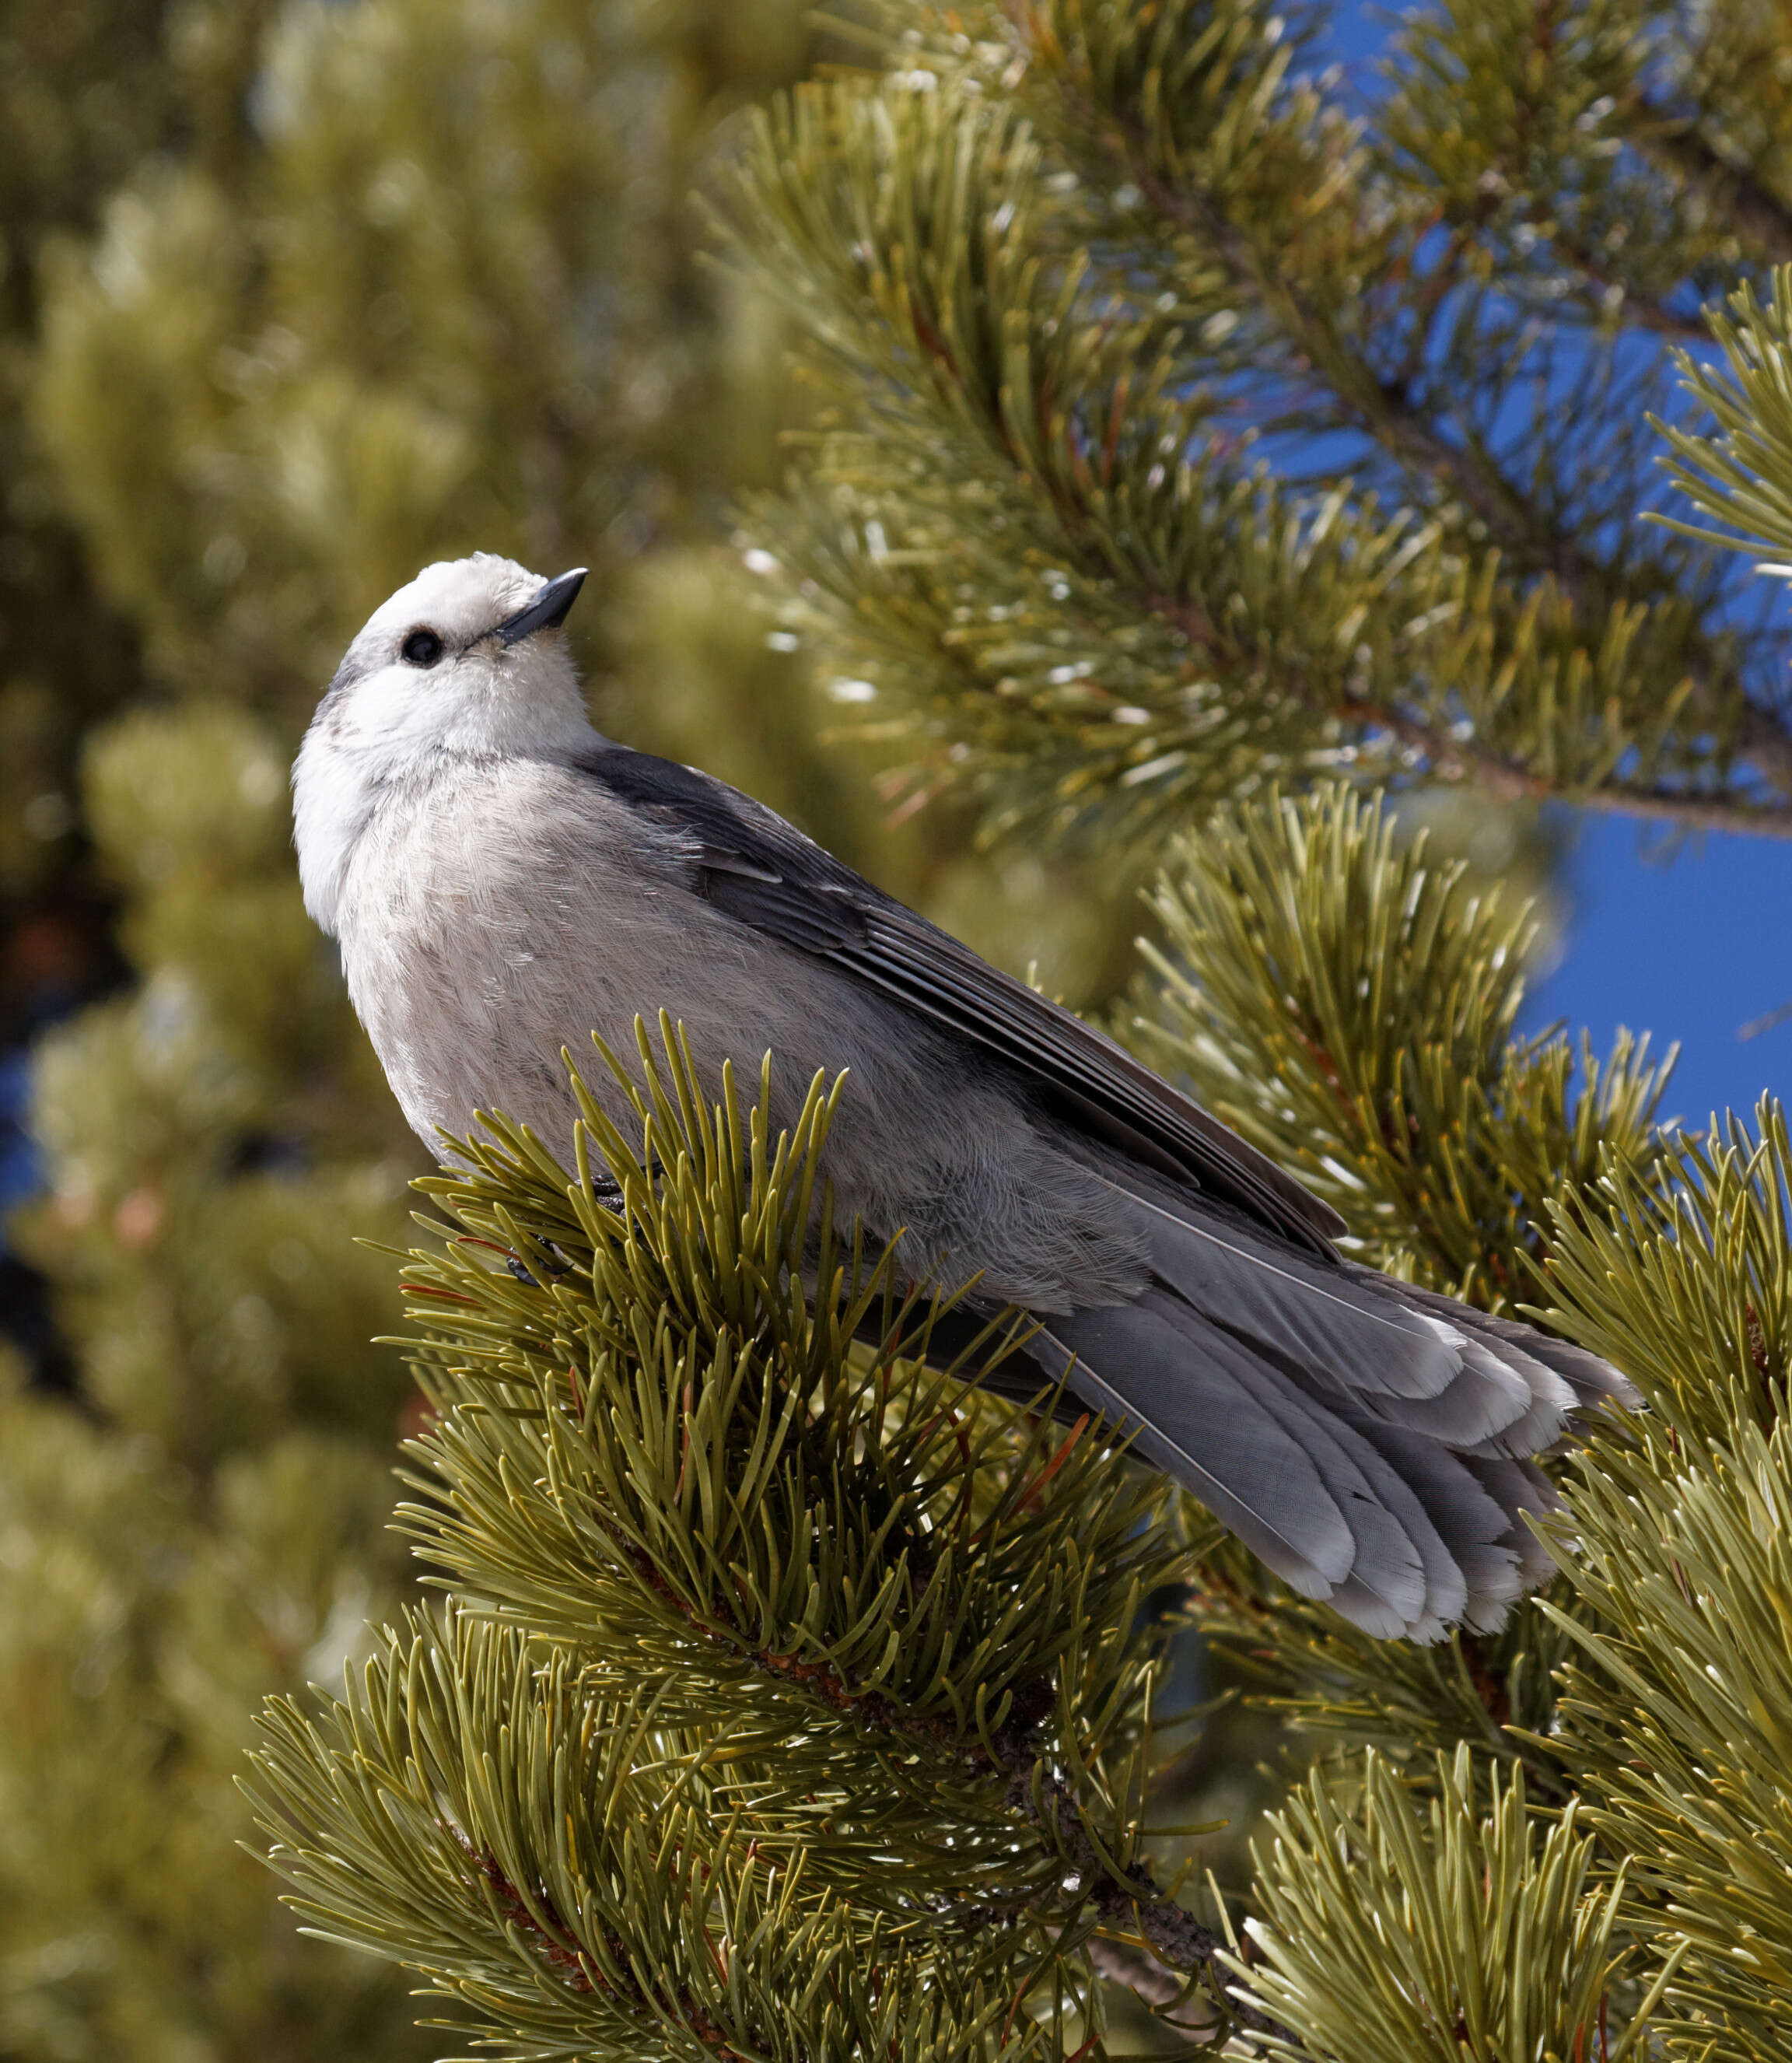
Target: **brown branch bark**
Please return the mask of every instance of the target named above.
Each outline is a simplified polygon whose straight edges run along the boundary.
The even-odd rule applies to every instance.
[[[1143,1946],[1097,1935],[1087,1944],[1091,1963],[1104,1981],[1123,1985],[1164,2017],[1167,2025],[1191,2032],[1211,2031],[1219,2018],[1209,2003],[1198,1994],[1184,2000],[1188,1986],[1187,1973],[1171,1969]]]
[[[1621,310],[1637,327],[1652,334],[1688,344],[1710,344],[1711,334],[1702,312],[1682,314],[1637,289],[1608,268],[1601,258],[1578,238],[1571,236],[1558,227],[1549,239],[1557,250],[1597,288],[1608,290],[1615,288],[1622,296]]]
[[[1565,790],[1472,742],[1461,741],[1419,720],[1371,704],[1345,704],[1339,712],[1351,719],[1384,727],[1427,759],[1440,779],[1471,782],[1500,800],[1516,802],[1554,800],[1605,814],[1624,814],[1690,830],[1743,831],[1774,837],[1792,838],[1792,806],[1778,810],[1669,790],[1615,787]]]
[[[1223,2016],[1236,2029],[1278,2032],[1260,2011],[1234,1997],[1219,1958],[1226,1944],[1187,1911],[1165,1897],[1143,1864],[1118,1875],[1104,1862],[1086,1829],[1079,1804],[1069,1788],[1055,1775],[1046,1775],[1040,1787],[1045,1809],[1035,1799],[1035,1767],[1023,1763],[1011,1775],[1007,1799],[1011,1808],[1052,1836],[1069,1867],[1079,1874],[1102,1920],[1134,1938],[1097,1934],[1087,1944],[1091,1962],[1100,1975],[1127,1985],[1160,2013],[1180,2005],[1169,2023],[1188,2030],[1215,2028]],[[1191,1990],[1191,1981],[1205,1975],[1211,1981],[1207,1993]]]

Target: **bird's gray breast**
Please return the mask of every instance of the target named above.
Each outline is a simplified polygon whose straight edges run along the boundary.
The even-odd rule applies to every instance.
[[[990,1294],[1052,1309],[1123,1294],[1140,1280],[1142,1237],[998,1069],[829,965],[745,927],[704,900],[677,836],[566,766],[520,760],[458,769],[389,799],[362,838],[348,875],[340,936],[351,995],[408,1120],[428,1144],[469,1130],[476,1109],[496,1110],[528,1125],[569,1163],[576,1109],[560,1053],[589,1057],[584,1078],[620,1123],[633,1122],[589,1041],[594,1031],[626,1060],[635,1053],[635,1020],[665,1010],[684,1025],[706,1092],[718,1096],[725,1058],[749,1096],[765,1052],[774,1055],[773,1126],[790,1124],[816,1071],[852,1076],[827,1156],[839,1208],[884,1237],[905,1229],[910,1251],[965,1274],[981,1269]]]
[[[574,1112],[560,1048],[587,1052],[593,1030],[625,1052],[633,1051],[633,1017],[641,1007],[712,1015],[706,1004],[726,943],[708,936],[665,838],[552,763],[515,760],[451,769],[388,798],[362,838],[348,874],[341,936],[349,991],[409,1120],[428,1140],[438,1127],[464,1132],[476,1108],[501,1109],[564,1150]]]

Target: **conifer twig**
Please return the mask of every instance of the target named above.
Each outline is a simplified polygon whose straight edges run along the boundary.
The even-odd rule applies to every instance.
[[[1270,310],[1296,352],[1324,376],[1343,411],[1403,464],[1430,479],[1485,524],[1490,540],[1525,569],[1547,572],[1590,621],[1597,621],[1617,597],[1609,571],[1537,507],[1471,437],[1459,443],[1444,435],[1404,377],[1378,372],[1343,341],[1291,277],[1279,255],[1265,250],[1197,185],[1173,186],[1158,169],[1138,127],[1111,107],[1096,107],[1061,87],[1069,123],[1116,152],[1123,177],[1157,213],[1191,233],[1239,288]],[[1786,799],[1786,832],[1792,835],[1792,726],[1784,712],[1755,702],[1737,684],[1694,669],[1694,689],[1703,705],[1734,720],[1738,747]],[[1667,794],[1629,798],[1621,789],[1601,806],[1700,828],[1779,830],[1778,811],[1757,811],[1712,798],[1680,803]],[[1658,313],[1653,326],[1707,339],[1706,325]],[[1771,202],[1762,188],[1762,208]]]
[[[1734,223],[1754,245],[1762,259],[1776,264],[1792,263],[1792,206],[1752,173],[1724,155],[1699,127],[1696,117],[1676,115],[1638,96],[1629,111],[1638,119],[1634,133],[1638,146],[1709,192],[1715,214]]]

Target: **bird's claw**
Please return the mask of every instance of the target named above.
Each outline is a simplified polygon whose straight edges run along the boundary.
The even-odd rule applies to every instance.
[[[529,1285],[545,1289],[553,1281],[571,1273],[573,1265],[550,1241],[537,1241],[533,1243],[537,1251],[548,1257],[540,1265],[541,1275],[537,1274],[521,1257],[512,1253],[505,1255],[505,1267],[516,1280]],[[541,1280],[542,1274],[549,1278],[546,1281]]]

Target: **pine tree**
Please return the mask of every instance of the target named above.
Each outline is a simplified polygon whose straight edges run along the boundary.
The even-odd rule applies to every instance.
[[[346,1237],[389,1232],[413,1160],[396,1140],[354,1161],[320,1152],[305,1100],[348,1087],[351,1025],[291,887],[283,762],[250,718],[218,707],[127,718],[89,749],[84,814],[98,856],[125,884],[125,935],[141,984],[51,1034],[37,1056],[34,1124],[56,1186],[15,1228],[28,1255],[56,1285],[81,1407],[8,1387],[0,1498],[9,1557],[0,1632],[1,1784],[9,1810],[0,1890],[8,1956],[0,1990],[0,2042],[19,2057],[416,2053],[401,1993],[277,1928],[237,1840],[243,1830],[235,1788],[252,1700],[359,1649],[365,1615],[396,1611],[408,1589],[401,1557],[380,1532],[390,1506],[387,1456],[406,1396],[402,1375],[369,1341],[392,1322],[388,1273]]]
[[[42,261],[58,237],[90,231],[106,195],[140,159],[176,142],[207,163],[227,158],[242,123],[242,62],[259,10],[192,0],[179,9],[85,0],[46,11],[28,2],[0,8],[0,123],[9,142],[0,174],[0,1194],[8,1206],[33,1184],[32,1152],[23,1130],[26,1071],[18,1050],[37,1030],[115,983],[121,972],[110,933],[112,901],[78,810],[78,758],[86,729],[145,691],[139,641],[129,618],[101,589],[85,540],[67,518],[29,404],[42,324]],[[0,1330],[26,1351],[33,1380],[54,1386],[70,1378],[41,1280],[10,1247],[0,1246]]]
[[[46,14],[25,3],[0,11],[0,115],[10,144],[0,171],[0,460],[6,484],[0,527],[0,884],[9,931],[41,910],[72,911],[82,901],[74,768],[82,724],[142,688],[128,624],[98,593],[79,537],[59,511],[43,453],[31,431],[26,403],[42,313],[38,264],[46,244],[59,233],[90,230],[103,198],[138,160],[170,141],[176,124],[177,74],[165,48],[165,8],[113,6],[94,0]]]
[[[906,754],[910,797],[967,797],[993,839],[1155,866],[1159,933],[1127,1035],[1344,1213],[1354,1252],[1497,1312],[1530,1311],[1625,1368],[1648,1409],[1601,1419],[1561,1462],[1554,1584],[1497,1632],[1390,1648],[1288,1595],[1085,1421],[1066,1428],[954,1382],[938,1309],[898,1302],[842,1225],[799,1290],[831,1086],[818,1083],[796,1135],[770,1140],[744,1086],[705,1107],[669,1024],[614,1065],[639,1097],[632,1136],[588,1113],[567,1164],[500,1120],[427,1188],[456,1231],[405,1273],[432,1423],[414,1444],[411,1532],[449,1595],[397,1627],[320,1716],[290,1698],[270,1707],[255,1788],[275,1860],[313,1925],[404,1964],[500,2054],[972,2058],[1114,2053],[1115,1999],[1129,1987],[1185,2038],[1331,2062],[1779,2056],[1792,1938],[1786,1747],[1791,1145],[1775,1102],[1703,1139],[1658,1126],[1661,1070],[1629,1040],[1610,1054],[1516,1032],[1529,918],[1404,833],[1389,797],[1429,786],[1779,833],[1792,821],[1789,719],[1767,690],[1776,653],[1710,537],[1781,562],[1792,544],[1792,273],[1715,324],[1729,372],[1662,349],[1706,337],[1698,305],[1792,255],[1778,15],[1604,0],[1436,8],[1405,23],[1373,119],[1359,124],[1313,59],[1315,24],[1252,0],[1027,0],[1005,7],[891,8],[881,64],[798,91],[758,121],[721,205],[736,263],[785,296],[826,406],[788,491],[755,505],[748,537],[836,696]],[[1179,1835],[1154,1812],[1169,1615],[1141,1607],[1176,1590],[1312,1760],[1258,1835],[1243,1908],[1173,1898]]]

